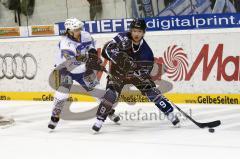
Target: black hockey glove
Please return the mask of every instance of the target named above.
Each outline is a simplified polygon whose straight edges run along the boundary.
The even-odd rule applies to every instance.
[[[86,62],[86,66],[88,70],[89,69],[100,71],[103,71],[105,69],[102,65],[101,67],[102,60],[97,56],[97,51],[94,49],[90,49],[89,51],[88,58]]]
[[[97,53],[96,49],[93,48],[89,50],[88,53],[89,54],[84,53],[80,53],[80,54],[76,56],[76,60],[81,62],[85,62],[89,60],[89,58],[94,59],[92,60],[98,59]]]
[[[102,65],[101,67],[102,60],[97,56],[97,52],[96,49],[93,48],[89,50],[88,53],[89,54],[85,54],[76,56],[76,60],[82,62],[86,62],[86,66],[87,70],[92,70],[103,71],[105,69]]]

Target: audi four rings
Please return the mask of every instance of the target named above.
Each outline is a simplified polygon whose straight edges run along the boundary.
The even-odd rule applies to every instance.
[[[24,79],[24,78],[29,80],[34,79],[37,74],[37,61],[33,55],[29,53],[22,55],[19,53],[17,53],[13,55],[8,53],[9,54],[1,55],[0,53],[0,79],[3,79],[4,77],[8,79],[13,79],[14,77],[18,79]],[[32,71],[29,71],[30,70]]]

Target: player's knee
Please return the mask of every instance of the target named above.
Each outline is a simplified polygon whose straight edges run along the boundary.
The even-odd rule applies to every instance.
[[[146,92],[147,97],[153,102],[154,102],[157,107],[165,114],[167,115],[168,114],[173,111],[173,107],[169,101],[162,95],[161,91],[154,87],[154,88],[151,89],[147,91]]]
[[[60,87],[63,87],[69,90],[70,90],[71,85],[72,87],[73,82],[72,77],[68,75],[67,76],[63,76],[61,79]]]
[[[55,69],[53,73],[54,73],[55,83],[56,90],[57,89],[61,88],[59,87],[63,87],[69,89],[70,89],[71,85],[72,87],[73,82],[72,78],[69,74],[69,73],[66,68],[62,68],[60,69]]]
[[[84,74],[83,79],[83,83],[85,84],[81,84],[83,88],[87,91],[92,91],[97,84],[99,84],[99,80],[98,82],[96,74],[93,70],[87,70]]]
[[[105,94],[103,98],[104,99],[113,104],[114,104],[117,98],[118,94],[117,92],[111,89],[108,89]]]
[[[154,87],[150,88],[152,89],[149,89],[143,93],[149,98],[150,102],[151,101],[155,103],[158,103],[162,96],[162,95],[161,91]]]

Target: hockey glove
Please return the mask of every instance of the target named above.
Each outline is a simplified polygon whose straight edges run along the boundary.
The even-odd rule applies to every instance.
[[[89,49],[88,60],[86,61],[86,65],[87,69],[91,69],[93,70],[102,71],[106,69],[101,65],[102,61],[97,55],[97,53],[95,49],[91,49],[90,51]]]

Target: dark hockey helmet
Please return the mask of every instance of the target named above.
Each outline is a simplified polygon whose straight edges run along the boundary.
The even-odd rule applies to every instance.
[[[135,19],[131,22],[130,27],[130,29],[133,29],[134,28],[143,30],[145,33],[146,28],[147,28],[145,20],[140,18],[141,19]]]

